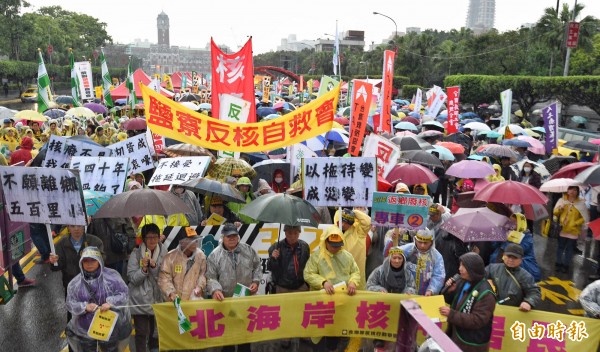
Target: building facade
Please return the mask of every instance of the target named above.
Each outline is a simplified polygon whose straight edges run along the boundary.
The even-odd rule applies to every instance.
[[[466,27],[474,31],[476,34],[488,31],[494,27],[495,17],[495,0],[470,0],[467,16]]]

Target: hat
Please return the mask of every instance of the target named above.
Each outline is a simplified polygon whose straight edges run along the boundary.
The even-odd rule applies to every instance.
[[[391,256],[395,254],[399,254],[405,257],[404,251],[399,246],[395,246],[395,247],[390,248],[388,252],[388,256]]]
[[[462,263],[469,275],[470,279],[469,281],[474,282],[478,282],[483,279],[485,272],[485,265],[483,260],[480,255],[473,252],[469,252],[462,255],[459,259]]]
[[[237,228],[234,224],[230,223],[226,223],[225,225],[224,223],[222,230],[221,229],[221,233],[223,236],[238,235],[239,237],[239,233]]]
[[[264,179],[259,179],[258,183],[258,187],[257,191],[261,191],[266,189],[270,190],[272,189],[268,182]]]
[[[400,192],[404,192],[409,193],[409,189],[407,185],[404,183],[397,183],[395,187],[395,191],[396,193]]]
[[[222,198],[217,196],[213,196],[211,200],[210,206],[223,206],[224,204],[223,200]]]
[[[519,244],[513,243],[509,243],[504,250],[504,254],[506,255],[515,257],[519,259],[522,258],[524,253],[522,248]]]
[[[497,164],[493,164],[493,166],[494,170],[499,171],[501,171],[502,168],[501,165]]]
[[[288,225],[286,224],[284,227],[284,231],[293,230],[297,229],[298,230],[302,229],[301,228],[300,226]]]
[[[349,223],[350,225],[354,224],[355,218],[355,212],[349,209],[344,209],[342,213],[342,221],[345,222]]]
[[[251,187],[253,185],[248,177],[242,177],[240,178],[239,178],[236,184],[236,186],[247,185]]]
[[[430,215],[441,214],[442,212],[440,208],[441,208],[439,204],[435,203],[433,203],[429,208],[429,213]]]
[[[327,239],[327,241],[331,246],[336,247],[340,247],[344,245],[343,238],[338,234],[331,234]]]
[[[3,121],[3,123],[11,123],[11,119],[7,118],[6,117]]]
[[[433,232],[426,228],[424,229],[422,229],[418,230],[415,236],[415,240],[423,242],[429,241],[433,241]]]

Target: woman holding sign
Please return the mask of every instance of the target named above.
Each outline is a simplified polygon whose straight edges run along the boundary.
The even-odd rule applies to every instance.
[[[72,317],[67,326],[66,333],[69,345],[73,351],[96,351],[99,347],[105,352],[122,350],[127,344],[131,331],[130,315],[127,308],[115,308],[127,305],[128,301],[128,289],[120,274],[113,269],[105,268],[100,250],[96,247],[86,247],[82,252],[79,264],[81,272],[69,284],[67,290],[66,306]],[[104,329],[107,325],[109,329]]]

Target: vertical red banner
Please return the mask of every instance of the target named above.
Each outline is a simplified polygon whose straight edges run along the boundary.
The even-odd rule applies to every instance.
[[[212,87],[211,108],[213,117],[219,118],[220,106],[220,96],[223,94],[231,94],[250,102],[251,106],[247,122],[251,123],[256,121],[256,116],[253,80],[254,80],[252,52],[252,43],[250,38],[241,50],[235,53],[229,54],[223,53],[211,38]]]
[[[373,86],[366,82],[358,80],[353,80],[353,91],[351,111],[352,121],[348,151],[352,156],[359,156],[361,146],[364,138],[368,117],[369,108],[371,103]]]
[[[455,86],[453,87],[449,87],[446,89],[448,98],[447,103],[448,120],[446,129],[448,135],[454,133],[458,132],[459,108],[459,103],[460,87]]]
[[[383,70],[382,78],[383,76],[381,103],[381,120],[380,131],[385,132],[392,133],[391,114],[391,104],[394,70],[394,64],[395,52],[387,49],[384,53]]]

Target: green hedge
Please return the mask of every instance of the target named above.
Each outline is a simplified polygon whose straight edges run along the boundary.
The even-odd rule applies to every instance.
[[[411,99],[416,93],[419,88],[423,91],[427,89],[423,87],[418,85],[410,85],[406,84],[402,86],[402,90],[400,94],[399,95],[404,98]]]
[[[393,87],[399,88],[406,84],[410,83],[409,77],[405,76],[394,76],[393,83]],[[342,76],[342,79],[347,82],[353,79],[366,79],[367,77],[364,75],[356,75],[352,76]],[[305,82],[311,79],[316,80],[320,80],[323,75],[303,75]],[[383,75],[369,75],[368,78],[370,79],[381,79]]]

